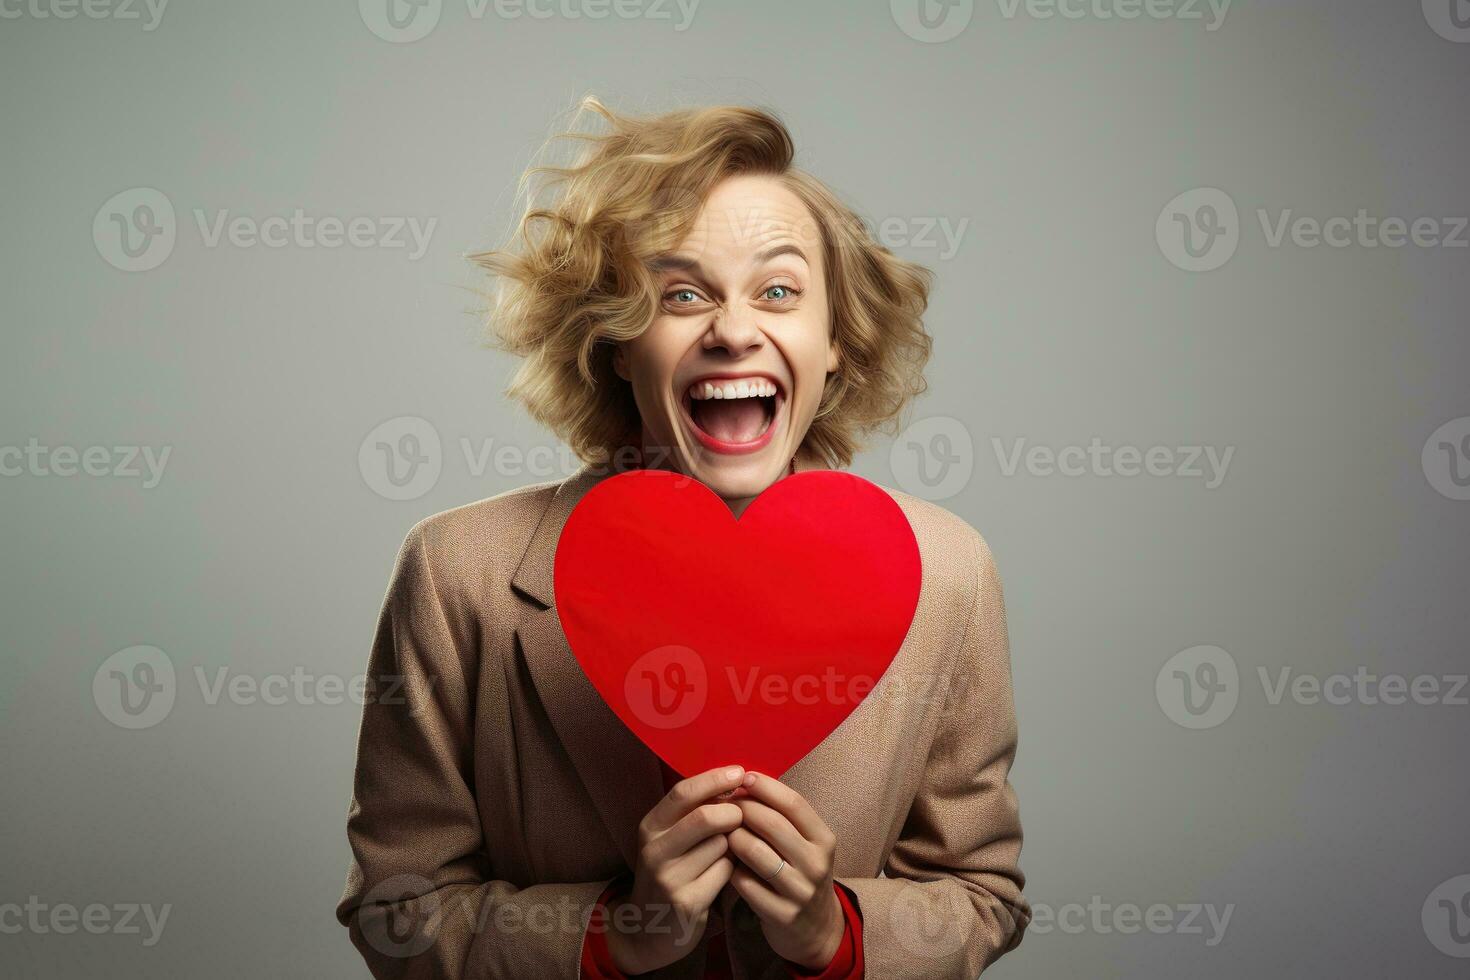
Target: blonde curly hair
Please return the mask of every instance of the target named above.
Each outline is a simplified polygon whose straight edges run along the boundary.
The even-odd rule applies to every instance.
[[[621,115],[590,95],[577,104],[572,126],[548,141],[545,151],[568,139],[580,150],[570,165],[534,164],[522,177],[517,191],[527,204],[508,246],[469,257],[499,282],[486,317],[488,345],[525,358],[504,394],[521,402],[532,417],[564,440],[583,461],[600,464],[638,441],[642,424],[630,385],[612,371],[614,344],[640,335],[655,318],[660,294],[650,261],[678,247],[693,226],[705,197],[720,180],[733,175],[768,175],[778,179],[804,203],[821,233],[832,332],[839,358],[837,370],[827,377],[818,410],[800,448],[833,469],[849,466],[864,434],[879,430],[897,433],[904,407],[926,388],[923,372],[933,345],[922,324],[932,271],[898,257],[875,241],[860,218],[819,181],[793,166],[794,146],[785,125],[770,111],[738,106],[688,108],[650,116]],[[581,124],[599,117],[605,125],[597,132]]]

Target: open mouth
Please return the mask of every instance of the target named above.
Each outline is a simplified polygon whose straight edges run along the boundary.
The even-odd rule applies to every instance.
[[[680,398],[683,413],[696,438],[708,449],[719,453],[737,454],[757,451],[769,443],[777,429],[785,394],[780,384],[768,376],[740,376],[725,378],[702,378],[687,387]]]

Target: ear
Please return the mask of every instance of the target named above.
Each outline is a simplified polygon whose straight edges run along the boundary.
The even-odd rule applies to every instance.
[[[828,374],[835,372],[839,366],[838,347],[834,338],[829,344],[829,349],[826,369]]]
[[[615,343],[612,361],[612,365],[615,372],[620,378],[626,381],[632,381],[628,372],[624,347],[622,342]]]

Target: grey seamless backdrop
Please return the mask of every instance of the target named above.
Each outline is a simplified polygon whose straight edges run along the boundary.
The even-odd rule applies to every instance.
[[[1016,769],[1034,926],[994,976],[1463,976],[1470,956],[1466,663],[1470,442],[1465,108],[1470,80],[1470,6],[1463,2],[1032,0],[764,3],[573,0],[189,4],[4,0],[0,22],[6,355],[0,368],[4,637],[0,969],[6,976],[364,976],[333,911],[348,863],[344,827],[360,708],[352,698],[397,546],[420,516],[572,470],[571,458],[501,395],[514,364],[478,346],[470,252],[498,243],[513,217],[513,182],[562,110],[589,91],[626,110],[731,101],[774,106],[793,128],[802,162],[855,204],[887,245],[935,269],[930,384],[899,439],[878,439],[853,469],[867,478],[939,500],[987,535],[1006,585],[1021,739]]]

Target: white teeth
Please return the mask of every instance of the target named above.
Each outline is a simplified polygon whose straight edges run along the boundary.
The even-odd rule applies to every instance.
[[[768,397],[777,394],[777,388],[775,384],[765,379],[742,379],[737,381],[707,382],[696,382],[689,390],[690,397],[696,400],[745,398],[750,397]]]

